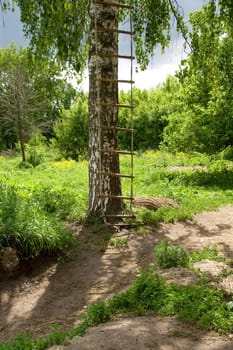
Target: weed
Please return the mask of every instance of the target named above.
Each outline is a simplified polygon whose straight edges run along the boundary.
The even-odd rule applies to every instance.
[[[211,247],[205,247],[199,252],[192,252],[189,256],[189,261],[190,263],[194,263],[201,260],[205,259],[217,261],[219,259],[218,256],[219,254],[218,247],[215,245]]]
[[[177,337],[189,337],[191,335],[190,332],[184,331],[186,330],[178,329],[173,329],[168,333],[172,336]]]
[[[112,235],[112,233],[104,233],[103,236],[104,241],[109,241],[111,239]]]
[[[180,267],[178,266],[187,267],[188,265],[189,260],[188,255],[185,250],[178,246],[174,246],[170,244],[170,242],[166,239],[161,242],[162,243],[155,247],[154,252],[154,261],[155,265],[161,268]]]
[[[128,241],[127,238],[118,237],[110,239],[109,244],[110,246],[119,247],[127,245]]]
[[[228,259],[226,262],[229,266],[233,268],[233,259]]]
[[[91,226],[91,230],[93,233],[97,233],[101,231],[105,227],[104,224],[98,221],[97,221]]]

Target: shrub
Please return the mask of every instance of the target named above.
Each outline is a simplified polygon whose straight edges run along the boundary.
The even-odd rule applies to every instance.
[[[154,261],[155,265],[161,268],[179,267],[179,266],[183,267],[187,267],[188,265],[189,259],[188,255],[185,250],[178,246],[172,246],[166,238],[162,243],[155,247],[154,254]]]
[[[37,130],[32,136],[26,146],[27,156],[27,161],[34,167],[42,163],[44,159],[44,156],[48,149],[48,147],[46,143],[46,137],[43,136],[39,130]]]
[[[64,110],[62,113],[62,119],[55,124],[54,130],[56,138],[56,145],[60,151],[62,157],[66,158],[66,159],[70,158],[76,160],[81,156],[86,156],[87,152],[88,138],[88,113],[87,100],[85,96],[80,96],[77,100],[73,105],[70,110]]]

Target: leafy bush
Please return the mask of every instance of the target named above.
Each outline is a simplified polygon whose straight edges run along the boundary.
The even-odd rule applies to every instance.
[[[17,217],[19,210],[19,203],[17,195],[14,186],[9,186],[3,183],[0,183],[0,247],[10,246],[11,241],[10,243],[12,232],[16,232],[17,222]]]
[[[27,145],[27,159],[28,163],[29,163],[34,167],[42,163],[42,162],[44,158],[44,153],[40,152],[38,149],[38,148]]]
[[[227,332],[232,332],[233,328],[233,315],[228,308],[228,304],[224,296],[224,292],[220,290],[217,290],[209,286],[205,282],[201,282],[199,285],[193,286],[191,285],[183,287],[179,286],[173,287],[174,291],[174,310],[177,315],[183,319],[191,323],[195,323],[205,329],[209,330],[214,329],[224,333]]]
[[[80,156],[87,156],[88,134],[88,114],[87,99],[85,95],[79,97],[75,103],[72,106],[70,110],[63,110],[62,114],[62,118],[55,125],[54,130],[56,138],[56,144],[61,153],[61,156],[67,159],[70,158],[76,160],[78,160]]]
[[[26,146],[27,156],[27,161],[34,167],[40,164],[44,161],[45,154],[47,153],[48,149],[46,138],[46,137],[43,136],[39,130],[37,130],[32,136]]]
[[[134,104],[136,107],[134,111],[133,121],[134,135],[134,146],[136,150],[158,149],[159,145],[162,140],[163,129],[167,123],[165,117],[169,112],[171,108],[170,104],[166,103],[166,99],[168,98],[169,92],[162,88],[159,88],[148,91],[144,90],[134,89],[133,93],[134,97]],[[125,109],[120,111],[119,117],[121,126],[130,128],[132,127],[131,112]],[[130,133],[121,133],[119,136],[120,145],[122,149],[130,149],[131,146]],[[131,96],[129,92],[127,93],[122,91],[120,95],[120,102],[124,104],[129,104],[131,100]]]
[[[174,246],[170,244],[170,242],[166,239],[162,241],[162,243],[155,247],[154,252],[154,261],[155,265],[160,267],[161,268],[179,267],[179,266],[183,267],[187,267],[188,265],[189,260],[188,255],[185,250],[178,246]]]

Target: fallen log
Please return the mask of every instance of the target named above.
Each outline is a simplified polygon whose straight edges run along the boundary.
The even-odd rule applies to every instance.
[[[177,202],[172,199],[168,198],[164,198],[146,197],[137,197],[132,201],[132,205],[135,207],[143,207],[147,209],[154,210],[156,210],[162,207],[169,207],[178,208],[179,206]]]

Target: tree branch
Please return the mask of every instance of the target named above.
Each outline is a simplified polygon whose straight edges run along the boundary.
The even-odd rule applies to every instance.
[[[187,46],[188,46],[191,52],[192,52],[192,47],[188,39],[187,35],[187,31],[185,27],[185,25],[181,18],[179,14],[179,8],[182,8],[179,4],[177,0],[168,0],[172,13],[173,14],[175,18],[177,23],[177,27],[181,33]],[[173,3],[175,3],[176,7],[175,7]]]

